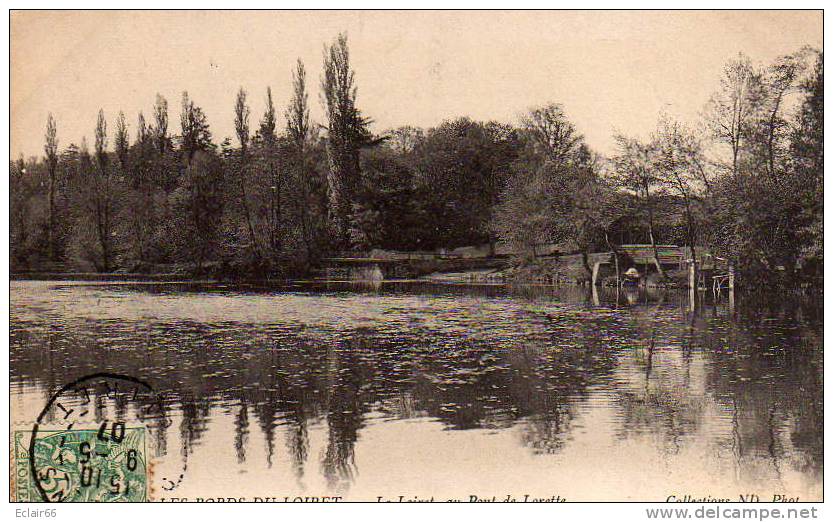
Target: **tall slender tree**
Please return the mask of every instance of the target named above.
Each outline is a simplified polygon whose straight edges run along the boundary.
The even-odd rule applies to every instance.
[[[122,172],[123,173],[127,172],[128,165],[129,143],[129,138],[124,113],[120,111],[116,121],[116,129],[114,139],[114,145],[117,159]]]
[[[307,168],[307,147],[310,131],[310,123],[308,101],[308,94],[306,88],[306,72],[303,62],[298,58],[292,77],[293,93],[288,107],[285,113],[287,125],[287,133],[292,144],[294,156],[293,161],[295,182],[300,191],[299,212],[302,239],[305,250],[305,262],[308,263],[312,255],[312,231],[311,214],[312,200],[311,174]]]
[[[167,152],[168,142],[168,102],[162,95],[157,93],[153,111],[154,113],[154,121],[153,132],[159,154],[163,155]]]
[[[186,164],[190,163],[195,153],[201,150],[205,151],[212,148],[211,134],[207,120],[202,108],[198,106],[190,99],[187,91],[184,91],[182,95],[181,128],[182,150]]]
[[[113,251],[112,245],[113,235],[113,189],[109,169],[107,125],[103,110],[99,109],[95,134],[95,155],[98,172],[95,181],[94,205],[95,209],[95,224],[101,255],[99,269],[104,272],[108,272],[111,268]]]
[[[305,66],[299,58],[296,63],[296,67],[292,75],[293,94],[285,114],[287,122],[287,132],[291,140],[295,145],[297,149],[302,150],[305,146],[309,136],[310,128],[310,123],[308,101],[308,94],[306,90],[306,75]]]
[[[346,34],[341,33],[333,43],[324,49],[324,74],[321,82],[324,105],[328,121],[327,134],[327,147],[330,169],[328,179],[328,191],[330,203],[330,216],[336,239],[345,245],[348,241],[348,227],[350,222],[353,199],[359,179],[359,152],[361,147],[370,141],[370,134],[368,128],[369,121],[363,118],[356,106],[357,89],[355,85],[355,74],[351,66]]]
[[[278,150],[277,119],[271,89],[267,86],[266,108],[259,124],[258,136],[260,144],[260,155],[266,175],[267,189],[265,211],[266,233],[268,240],[268,247],[273,257],[278,256],[282,250],[281,231],[283,219],[283,178],[278,167]]]
[[[102,109],[100,109],[98,115],[95,131],[95,154],[96,162],[101,174],[105,177],[107,174],[108,159],[107,154],[108,139],[107,134],[107,123]]]
[[[272,96],[271,87],[267,87],[266,106],[263,116],[259,124],[259,136],[261,140],[267,143],[274,143],[277,139],[277,127],[276,114]]]
[[[49,210],[48,231],[48,240],[49,256],[52,261],[56,261],[57,255],[56,240],[55,195],[57,183],[56,177],[57,173],[58,156],[57,151],[58,147],[57,128],[54,116],[50,113],[48,114],[44,150],[49,178],[48,201]]]
[[[235,129],[238,140],[240,146],[238,180],[241,196],[241,204],[247,227],[251,247],[254,254],[258,260],[262,257],[255,232],[253,224],[251,212],[249,206],[249,200],[246,189],[249,166],[249,143],[250,139],[249,130],[249,120],[250,110],[246,101],[247,95],[245,90],[241,87],[237,95],[235,106]]]
[[[150,181],[150,171],[152,167],[155,154],[154,139],[141,111],[137,120],[137,130],[135,143],[131,150],[130,170],[131,174],[130,194],[132,210],[125,218],[133,258],[141,264],[147,260],[149,247],[156,224],[156,216],[159,209],[155,197],[156,189]]]

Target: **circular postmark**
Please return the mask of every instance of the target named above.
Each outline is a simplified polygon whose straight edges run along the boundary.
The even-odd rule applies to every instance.
[[[150,473],[148,457],[148,423],[162,412],[162,401],[149,384],[135,377],[110,373],[97,373],[83,377],[64,386],[52,395],[39,415],[29,435],[27,446],[24,432],[15,432],[15,445],[28,459],[28,473],[18,473],[18,489],[32,500],[50,502],[140,502],[148,500]]]

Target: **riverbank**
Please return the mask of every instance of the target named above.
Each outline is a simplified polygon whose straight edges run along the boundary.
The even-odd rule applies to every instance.
[[[198,271],[196,267],[183,264],[155,265],[149,270],[130,272],[124,271],[103,273],[83,271],[41,270],[15,271],[10,274],[10,280],[80,281],[101,282],[160,282],[285,284],[295,281],[373,281],[414,280],[451,284],[485,284],[589,286],[591,277],[578,254],[540,258],[522,265],[513,265],[508,258],[433,260],[411,262],[397,270],[380,270],[373,267],[351,268],[321,268],[298,274],[255,273],[217,264],[206,264]],[[655,272],[643,273],[643,286],[650,288],[664,288],[687,289],[689,285],[688,269],[666,268],[664,278]],[[794,290],[822,289],[818,282],[803,282],[760,285],[747,280],[745,286],[748,290],[777,288],[781,291]],[[598,285],[602,287],[615,287],[617,283],[613,267],[608,266],[599,273]],[[701,289],[712,289],[712,281],[707,271],[699,285]]]
[[[83,272],[63,272],[59,273],[49,272],[24,272],[20,273],[10,273],[10,280],[15,281],[24,281],[28,280],[37,281],[64,281],[68,280],[72,281],[111,282],[166,282],[207,280],[203,278],[198,279],[173,273],[151,274],[111,273]],[[214,281],[212,278],[207,281]]]
[[[322,266],[293,274],[283,273],[272,273],[259,267],[231,265],[227,263],[208,262],[199,267],[186,263],[164,264],[142,264],[129,271],[99,272],[62,270],[63,266],[55,266],[45,270],[14,271],[11,275],[12,280],[68,280],[102,282],[171,282],[180,281],[195,282],[269,282],[280,283],[300,279],[373,281],[411,279],[442,283],[467,284],[525,284],[588,285],[591,278],[579,254],[546,255],[521,265],[515,264],[508,256],[487,256],[485,252],[478,252],[477,256],[433,258],[391,258],[390,253],[374,251],[374,256],[366,258],[336,258],[324,261]],[[646,284],[651,287],[667,287],[682,288],[687,286],[687,274],[677,271],[667,271],[668,278],[660,282],[657,274],[648,274]],[[599,282],[601,286],[616,286],[616,278],[608,265],[600,274]],[[590,254],[589,261],[594,262],[596,257],[607,257],[603,254]],[[345,264],[344,260],[361,262]]]
[[[180,272],[156,273],[134,273],[112,272],[107,273],[89,272],[11,272],[10,279],[14,281],[77,281],[100,282],[164,282],[217,283],[223,282],[258,283],[268,282],[277,284],[301,280],[352,280],[358,282],[369,280],[359,277],[329,277],[323,276],[302,278],[268,277],[231,277],[201,276]],[[561,272],[548,272],[526,267],[506,267],[504,268],[491,268],[432,272],[405,279],[437,283],[456,284],[542,284],[565,285],[589,285],[589,278]],[[650,277],[647,286],[651,287],[684,288],[673,280],[663,284]],[[604,279],[601,286],[615,286],[615,279]],[[372,279],[380,282],[388,279]],[[400,280],[392,277],[391,281]]]
[[[135,266],[131,269],[105,272],[97,272],[85,270],[72,270],[62,264],[27,270],[11,270],[10,280],[63,280],[112,282],[173,282],[177,281],[200,282],[208,282],[262,280],[286,280],[287,277],[277,273],[272,274],[266,269],[252,265],[246,266],[217,262],[207,262],[198,267],[193,264],[186,263],[152,264],[148,263]]]
[[[140,263],[109,273],[73,271],[61,262],[30,267],[28,271],[16,270],[17,279],[74,279],[96,281],[161,281],[203,279],[230,282],[290,281],[298,278],[328,280],[359,280],[370,281],[412,279],[453,283],[589,285],[592,281],[601,286],[616,286],[616,272],[612,252],[587,253],[560,251],[558,245],[543,245],[536,249],[535,257],[522,262],[503,245],[485,245],[428,251],[392,251],[377,249],[358,252],[342,252],[335,256],[318,259],[315,266],[291,266],[285,263],[234,263],[227,261],[207,261],[198,266],[192,263]],[[660,258],[665,269],[664,278],[652,272],[653,249],[648,245],[621,245],[619,260],[620,276],[628,267],[638,268],[645,286],[684,288],[688,286],[688,274],[682,261],[690,254],[684,247],[670,245],[660,246]]]
[[[581,256],[565,256],[561,258],[544,258],[522,265],[513,265],[494,268],[435,272],[419,278],[423,280],[438,282],[471,283],[540,284],[589,286],[592,276],[578,259]],[[666,269],[664,278],[657,273],[648,273],[644,278],[644,286],[651,288],[688,288],[688,270]],[[601,287],[613,287],[617,286],[616,275],[608,268],[598,280]]]

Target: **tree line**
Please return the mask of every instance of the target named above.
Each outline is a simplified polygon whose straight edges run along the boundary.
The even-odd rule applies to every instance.
[[[616,149],[608,158],[592,150],[559,103],[535,107],[514,123],[455,118],[428,129],[405,126],[375,135],[371,120],[357,106],[357,87],[346,35],[341,34],[324,49],[320,89],[326,120],[318,124],[310,120],[307,71],[299,59],[292,74],[292,95],[281,116],[267,88],[265,111],[256,122],[249,111],[249,94],[241,87],[228,114],[234,118],[235,136],[216,143],[203,110],[186,92],[182,93],[179,128],[169,122],[168,100],[158,94],[150,117],[139,112],[132,137],[124,113],[118,113],[113,127],[99,110],[92,151],[86,141],[60,148],[57,121],[48,115],[43,157],[11,162],[11,261],[13,270],[65,269],[149,272],[172,266],[197,274],[288,276],[306,273],[328,254],[374,249],[422,250],[502,243],[510,246],[515,264],[536,264],[536,246],[558,243],[561,250],[586,254],[596,251],[615,251],[622,243],[645,243],[654,246],[671,243],[706,248],[730,260],[749,280],[780,274],[785,278],[820,277],[823,260],[823,56],[809,47],[760,66],[741,54],[727,63],[715,94],[705,103],[701,122],[691,127],[662,114],[650,137],[615,135]]]

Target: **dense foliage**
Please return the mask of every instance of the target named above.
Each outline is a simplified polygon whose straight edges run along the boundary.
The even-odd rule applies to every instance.
[[[153,271],[173,267],[196,273],[288,275],[306,272],[328,253],[374,249],[428,250],[505,242],[518,263],[534,262],[539,245],[558,244],[561,250],[586,253],[614,249],[623,242],[703,246],[732,261],[749,280],[777,271],[785,280],[820,276],[823,259],[823,65],[821,53],[805,49],[760,68],[741,55],[727,64],[720,86],[706,106],[702,126],[691,128],[663,115],[651,137],[616,136],[617,150],[609,159],[594,153],[558,103],[533,108],[517,125],[458,118],[429,129],[404,127],[373,135],[370,121],[357,107],[357,89],[346,38],[342,34],[325,50],[321,89],[327,121],[316,126],[309,118],[306,70],[300,60],[292,76],[293,92],[282,129],[269,89],[266,110],[257,123],[250,122],[247,92],[241,88],[228,114],[234,117],[236,139],[216,143],[202,108],[185,92],[182,96],[178,134],[169,126],[168,101],[158,95],[150,122],[139,113],[132,142],[124,115],[119,114],[111,131],[104,113],[100,111],[91,152],[85,140],[59,149],[59,122],[48,116],[43,157],[11,162],[11,261],[13,270]]]

